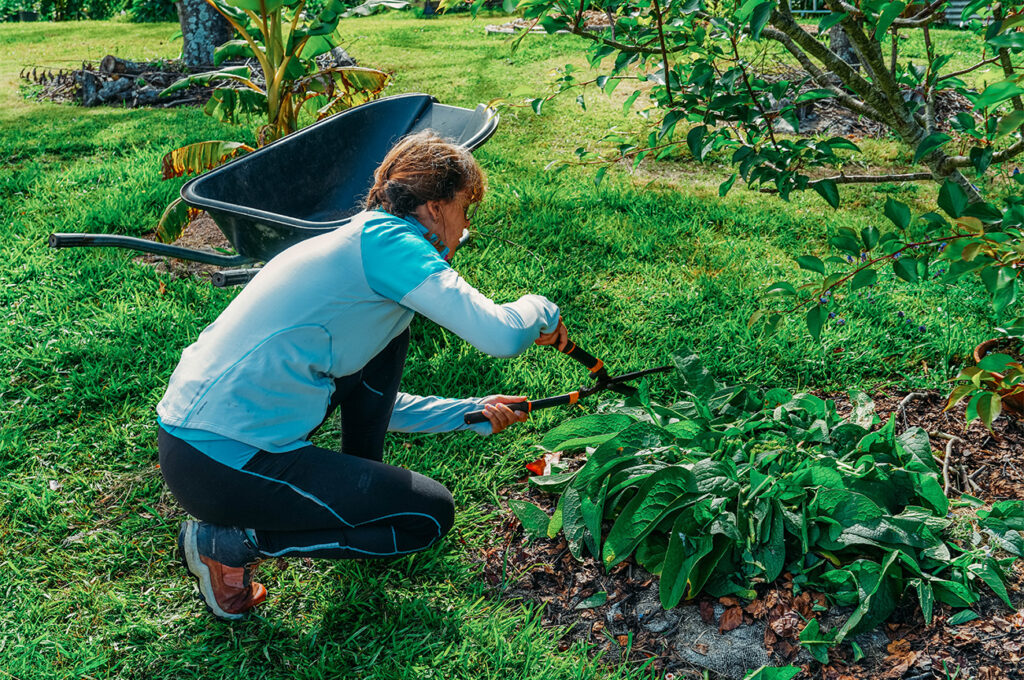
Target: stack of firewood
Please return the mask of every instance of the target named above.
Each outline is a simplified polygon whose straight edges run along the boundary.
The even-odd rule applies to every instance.
[[[88,107],[103,105],[117,105],[129,107],[145,106],[166,108],[186,104],[201,104],[208,99],[213,88],[194,86],[177,91],[165,97],[158,97],[161,91],[187,75],[187,71],[178,60],[160,60],[148,62],[136,62],[108,55],[101,60],[98,67],[85,61],[80,68],[71,70],[25,69],[21,72],[21,78],[43,88],[36,94],[37,98],[60,102],[76,102]]]

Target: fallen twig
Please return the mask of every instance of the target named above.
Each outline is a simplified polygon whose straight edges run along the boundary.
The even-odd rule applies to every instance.
[[[948,497],[950,488],[949,473],[949,462],[951,458],[953,445],[958,442],[963,445],[965,441],[956,436],[941,432],[929,434],[930,436],[941,439],[947,440],[947,443],[942,467],[943,483],[943,491]],[[904,409],[904,403],[916,394],[921,393],[911,393],[901,402],[900,409]],[[968,490],[965,487],[964,491]]]
[[[918,392],[911,392],[902,399],[895,412],[902,417],[904,429],[909,428],[909,423],[906,414],[906,407],[912,400],[920,398],[926,398],[930,395],[926,393]]]

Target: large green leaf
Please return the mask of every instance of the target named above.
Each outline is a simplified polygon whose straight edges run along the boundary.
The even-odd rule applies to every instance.
[[[165,243],[171,243],[179,238],[184,229],[189,223],[189,212],[188,207],[180,197],[171,202],[163,212],[156,228],[156,234],[159,241]]]
[[[253,151],[253,148],[243,143],[216,140],[191,144],[169,152],[162,158],[162,172],[164,180],[188,174],[197,174],[221,165],[231,159],[240,154]]]
[[[1024,94],[1024,89],[1013,79],[1002,80],[987,87],[978,97],[974,102],[977,109],[994,106],[1013,97]]]
[[[772,502],[766,523],[768,527],[767,536],[762,529],[763,538],[753,554],[755,558],[764,568],[764,578],[766,583],[772,583],[781,575],[786,563],[785,535],[782,509],[776,500]]]
[[[758,669],[747,673],[742,680],[790,680],[800,673],[802,669],[796,666],[787,666],[781,667],[763,666]]]
[[[575,488],[569,487],[560,499],[561,511],[562,530],[567,541],[570,552],[578,561],[583,558],[582,551],[586,530],[586,526],[583,519],[582,500],[580,492]]]
[[[651,531],[670,513],[677,510],[697,493],[696,479],[691,471],[680,466],[669,466],[652,475],[642,485],[635,496],[625,507],[615,522],[605,542],[603,553],[603,563],[609,568],[627,558],[639,541]]]
[[[612,477],[605,477],[601,486],[594,495],[581,495],[581,511],[583,523],[586,530],[583,535],[583,539],[587,548],[595,557],[600,555],[601,525],[603,517],[605,499]]]
[[[889,197],[886,201],[884,208],[884,213],[897,228],[904,230],[910,225],[911,217],[911,213],[909,207],[904,203]]]
[[[687,595],[690,573],[694,565],[711,552],[714,544],[713,536],[705,535],[689,537],[685,532],[686,518],[680,517],[676,521],[672,529],[660,577],[659,588],[659,598],[664,609],[672,609]]]
[[[899,570],[897,563],[898,552],[891,551],[882,565],[865,560],[859,560],[852,565],[850,569],[857,587],[860,599],[858,606],[835,635],[835,643],[840,643],[849,635],[872,629],[887,618],[896,607],[900,593],[894,573]]]
[[[214,66],[220,66],[224,61],[234,58],[254,58],[255,55],[250,45],[246,40],[238,39],[231,40],[215,48],[214,53]]]
[[[532,503],[520,500],[509,500],[509,505],[521,523],[526,534],[532,538],[538,538],[546,536],[550,518],[544,510]]]
[[[876,42],[881,42],[884,38],[886,33],[894,21],[906,8],[906,3],[899,1],[894,2],[889,2],[883,5],[875,23],[875,27],[874,38]]]
[[[938,149],[951,140],[951,136],[944,133],[933,133],[924,138],[918,145],[912,162],[917,163],[922,159]]]
[[[596,414],[581,417],[565,422],[548,432],[541,441],[540,446],[547,451],[562,450],[596,445],[606,441],[634,422],[631,417],[621,414]]]
[[[251,69],[246,65],[228,67],[215,71],[211,71],[188,75],[176,81],[158,94],[162,97],[194,85],[205,86],[217,81],[229,81],[242,83],[254,89],[259,89],[250,79],[252,74]]]

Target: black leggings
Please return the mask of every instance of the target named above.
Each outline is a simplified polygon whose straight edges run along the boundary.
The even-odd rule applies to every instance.
[[[357,373],[339,379],[324,421],[336,409],[340,409],[342,425],[342,452],[310,446],[286,453],[259,452],[240,470],[223,465],[161,429],[159,433],[160,465],[165,481],[177,500],[193,517],[215,524],[253,529],[260,552],[267,556],[296,555],[337,559],[360,557],[388,557],[424,550],[451,529],[455,515],[451,493],[440,483],[414,472],[382,463],[384,438],[397,393],[409,340],[408,329]]]

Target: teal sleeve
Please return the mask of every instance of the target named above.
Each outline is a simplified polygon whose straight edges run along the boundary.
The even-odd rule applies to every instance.
[[[382,214],[382,217],[368,220],[361,235],[361,252],[363,268],[368,284],[373,291],[386,298],[399,302],[411,291],[418,287],[431,274],[450,268],[434,247],[430,245],[413,224],[401,219]]]
[[[483,399],[448,399],[432,396],[426,397],[399,393],[392,414],[388,430],[402,432],[435,433],[462,430],[471,430],[485,436],[492,433],[492,425],[488,422],[466,425],[463,417],[469,412],[483,410]]]

